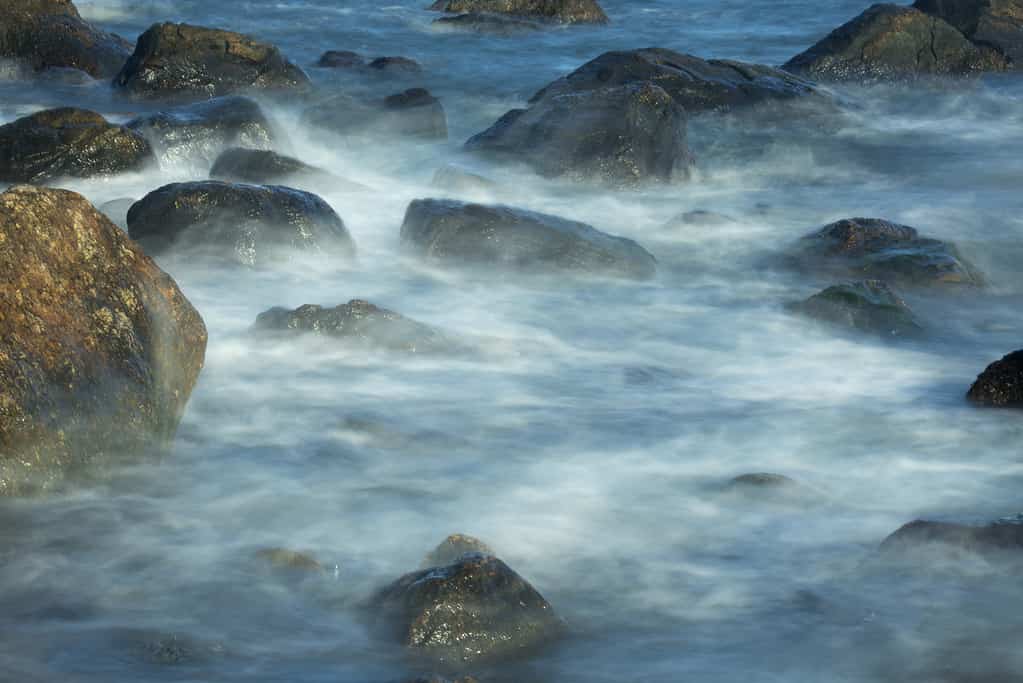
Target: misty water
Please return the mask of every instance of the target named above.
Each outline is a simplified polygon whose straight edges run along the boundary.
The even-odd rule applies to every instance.
[[[336,137],[300,125],[297,103],[265,103],[286,142],[280,150],[367,186],[362,192],[317,188],[345,221],[360,250],[355,265],[299,260],[275,269],[251,270],[175,257],[159,259],[206,320],[210,335],[206,365],[169,456],[125,464],[51,497],[0,502],[0,679],[7,681],[400,681],[431,669],[368,631],[359,606],[374,589],[417,567],[425,553],[451,532],[478,535],[546,597],[569,626],[569,636],[528,660],[495,667],[487,681],[1023,681],[1023,656],[1017,644],[1023,594],[1016,570],[981,558],[928,557],[909,564],[884,561],[875,551],[886,535],[916,517],[980,523],[1020,512],[1022,421],[1014,414],[970,408],[963,394],[984,366],[1023,344],[1023,75],[1001,75],[958,84],[832,88],[846,106],[829,122],[691,121],[688,137],[699,162],[691,183],[621,192],[556,181],[463,155],[461,144],[550,81],[607,50],[659,46],[703,56],[780,64],[865,8],[863,1],[604,0],[611,26],[556,29],[506,38],[437,31],[425,0],[370,3],[345,0],[79,0],[85,18],[132,39],[156,21],[173,20],[243,31],[276,44],[323,89],[387,93],[423,85],[443,101],[451,132],[448,142]],[[497,182],[498,190],[460,197],[513,205],[571,218],[640,242],[658,258],[658,278],[648,282],[433,271],[402,255],[398,238],[404,210],[413,198],[448,195],[430,186],[436,168],[456,162]],[[845,333],[786,313],[784,305],[832,283],[772,267],[776,255],[814,227],[848,216],[881,216],[953,243],[986,274],[987,288],[956,293],[903,292],[930,332],[921,340],[896,342]],[[271,306],[336,305],[358,297],[438,327],[473,346],[474,353],[439,356],[391,353],[314,339],[266,342],[249,333],[256,316]],[[0,123],[52,105],[82,105],[122,122],[152,107],[114,97],[107,84],[23,80],[10,70],[0,77]],[[167,166],[156,172],[60,183],[99,204],[204,176],[207,169]],[[327,49],[415,58],[423,74],[370,79],[312,66]],[[312,552],[329,571],[302,579],[276,575],[253,557],[268,546]],[[732,476],[761,471],[788,475],[804,488],[780,499],[730,491]],[[691,209],[726,214],[725,224],[679,226],[668,219]]]

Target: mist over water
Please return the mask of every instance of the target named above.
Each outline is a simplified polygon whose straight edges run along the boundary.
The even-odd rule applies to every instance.
[[[1023,345],[1023,77],[999,75],[968,84],[834,88],[848,106],[825,126],[693,119],[688,134],[699,165],[691,183],[621,192],[551,180],[463,155],[462,143],[547,83],[606,50],[658,46],[703,56],[780,64],[865,8],[864,2],[707,2],[603,0],[610,27],[558,29],[506,38],[437,31],[420,1],[266,0],[78,0],[84,17],[132,39],[156,21],[182,21],[250,33],[277,45],[323,89],[386,94],[422,85],[443,101],[451,133],[448,142],[336,137],[300,124],[300,102],[264,102],[289,154],[370,188],[361,192],[312,186],[344,220],[360,251],[355,265],[301,258],[275,269],[251,270],[184,257],[158,260],[204,317],[210,334],[206,363],[170,456],[114,469],[53,498],[0,501],[0,681],[401,681],[430,667],[371,637],[357,608],[373,589],[418,566],[424,554],[451,532],[478,535],[545,596],[569,625],[570,636],[527,663],[496,668],[495,681],[1022,681],[1018,568],[976,558],[891,563],[874,554],[881,539],[916,517],[980,523],[1020,512],[1022,422],[1012,414],[971,409],[962,395],[986,364]],[[413,198],[449,196],[429,184],[437,167],[453,162],[497,181],[498,190],[463,197],[557,214],[638,241],[658,258],[658,277],[648,282],[501,276],[431,269],[402,255],[398,238],[404,210]],[[930,332],[924,339],[897,343],[847,334],[789,314],[782,307],[833,283],[771,267],[774,256],[812,228],[849,216],[884,217],[953,243],[986,274],[987,289],[957,293],[902,292]],[[249,333],[257,314],[273,306],[334,305],[361,298],[442,329],[474,352],[442,357],[389,353],[315,339],[265,340]],[[0,66],[0,124],[44,107],[75,104],[121,122],[159,107],[116,98],[105,83],[36,83]],[[138,198],[169,182],[203,179],[207,169],[166,166],[146,173],[59,183],[100,205],[118,198]],[[312,66],[328,48],[417,59],[421,75],[366,79]],[[310,551],[329,569],[322,577],[280,577],[253,558],[268,546]],[[781,472],[804,487],[779,499],[726,490],[728,479],[747,472]],[[671,217],[700,208],[730,217],[723,225],[672,225]]]

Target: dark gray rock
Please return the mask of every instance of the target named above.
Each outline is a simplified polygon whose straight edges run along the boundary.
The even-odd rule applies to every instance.
[[[466,13],[453,16],[447,16],[436,19],[432,25],[442,29],[477,33],[490,35],[511,36],[540,30],[544,27],[536,22],[514,17],[497,14],[485,13]]]
[[[967,397],[973,403],[984,406],[1023,409],[1023,349],[1009,354],[989,366],[977,379],[968,392]]]
[[[677,228],[698,226],[699,227],[715,227],[735,223],[736,219],[730,216],[707,210],[693,210],[678,215],[669,220],[667,227]]]
[[[790,304],[788,308],[794,312],[820,321],[858,331],[890,337],[912,337],[922,333],[923,327],[916,319],[911,309],[885,282],[877,280],[866,280],[832,286],[802,302]]]
[[[129,234],[151,253],[160,253],[169,250],[191,252],[234,260],[251,267],[267,265],[296,251],[335,256],[346,260],[354,257],[355,246],[342,220],[327,203],[315,195],[286,187],[233,184],[216,181],[169,184],[152,192],[135,204],[128,213]]]
[[[41,183],[60,177],[88,177],[140,170],[156,162],[151,146],[142,136],[122,126],[112,124],[95,112],[73,108],[61,108],[38,112],[0,127],[0,182],[19,183]]]
[[[211,98],[241,91],[286,92],[305,91],[310,85],[308,78],[299,68],[287,60],[276,47],[234,32],[185,24],[163,23],[151,27],[139,37],[134,53],[114,80],[115,85],[131,96],[145,98]]]
[[[734,489],[755,489],[759,490],[770,489],[779,489],[795,487],[799,486],[794,480],[786,476],[772,473],[751,473],[738,476],[729,481],[729,488]]]
[[[688,179],[693,157],[687,145],[687,114],[664,90],[648,82],[549,96],[526,108],[509,111],[489,129],[471,138],[466,144],[466,150],[525,163],[545,177],[566,177],[573,180],[594,181],[613,187],[630,187],[647,181],[668,182]]]
[[[422,73],[422,66],[417,62],[409,58],[397,56],[377,57],[368,64],[368,68],[383,72],[394,73]]]
[[[976,44],[993,48],[1010,60],[1011,66],[1018,68],[1023,67],[1023,0],[917,0],[913,6],[922,11],[941,18],[961,31]]]
[[[929,546],[943,546],[951,549],[981,554],[986,554],[1010,552],[1017,553],[1023,549],[1023,520],[1019,517],[1012,517],[993,522],[984,526],[975,526],[953,523],[918,520],[905,525],[885,539],[881,545],[881,551],[889,553],[903,553]]]
[[[486,555],[495,555],[494,551],[484,542],[474,537],[461,534],[453,534],[440,543],[435,549],[428,554],[421,565],[423,569],[432,567],[447,566],[457,562],[467,555],[481,554]]]
[[[365,66],[365,59],[357,53],[350,51],[338,51],[332,50],[324,53],[317,62],[317,66],[328,68],[355,68]]]
[[[225,149],[235,147],[265,150],[271,148],[277,139],[272,126],[259,104],[249,98],[240,96],[228,96],[171,109],[131,120],[127,126],[143,135],[153,146],[162,160],[169,164],[195,164],[208,169]]]
[[[539,20],[560,23],[582,23],[605,24],[609,21],[607,16],[596,0],[437,0],[430,6],[432,10],[456,13],[486,13],[528,17]]]
[[[656,262],[653,256],[632,240],[605,234],[585,224],[549,215],[508,207],[471,204],[450,200],[424,199],[414,201],[409,205],[401,230],[401,243],[406,250],[426,260],[447,265],[534,272],[562,271],[638,279],[652,278],[656,271]]]
[[[311,176],[322,175],[326,172],[292,157],[284,156],[272,151],[241,148],[226,149],[214,163],[209,175],[213,178],[255,184],[274,184],[296,176]]]
[[[432,140],[446,140],[448,135],[446,114],[439,100],[423,88],[414,88],[387,97],[382,100],[360,100],[344,94],[332,97],[307,109],[303,115],[303,122],[342,135],[399,135]]]
[[[842,81],[851,80],[860,81],[895,80],[927,75],[953,76],[974,74],[987,71],[1000,71],[1006,68],[1005,59],[993,50],[974,45],[958,30],[944,21],[913,8],[890,4],[876,4],[851,21],[837,29],[808,50],[795,57],[783,66],[785,70],[819,80]]]

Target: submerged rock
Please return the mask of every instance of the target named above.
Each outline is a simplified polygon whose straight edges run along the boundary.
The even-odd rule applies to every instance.
[[[766,490],[792,488],[800,486],[796,481],[786,476],[772,473],[751,473],[737,476],[730,480],[728,487],[731,489],[749,489]]]
[[[132,45],[118,36],[101,31],[82,19],[75,5],[69,0],[4,0],[0,5],[0,58],[12,58],[26,64],[35,71],[64,68],[78,69],[97,79],[113,77],[121,68],[131,53]]]
[[[360,100],[344,94],[335,96],[311,107],[303,113],[303,122],[343,135],[373,134],[382,135],[400,135],[435,140],[446,140],[448,135],[446,114],[439,100],[423,88],[414,88],[387,97],[381,100]]]
[[[529,17],[541,20],[562,23],[590,23],[603,24],[609,21],[607,16],[596,0],[437,0],[430,6],[432,10],[456,13],[487,13]]]
[[[453,164],[449,164],[437,169],[430,184],[434,187],[457,193],[488,193],[497,190],[497,183],[490,179],[478,174],[473,173]]]
[[[535,31],[542,29],[541,24],[523,19],[514,17],[497,14],[473,12],[451,16],[447,16],[436,19],[432,24],[440,28],[494,35],[506,36]]]
[[[592,60],[570,74],[549,84],[530,99],[531,103],[566,93],[581,92],[649,81],[662,89],[691,115],[706,111],[727,111],[769,102],[788,102],[810,97],[825,99],[813,84],[787,72],[766,66],[726,60],[707,60],[661,48],[648,48],[639,50],[607,52]]]
[[[153,254],[169,250],[192,252],[234,260],[251,267],[267,265],[296,251],[332,255],[347,260],[355,256],[355,246],[342,220],[324,200],[313,194],[281,186],[259,186],[210,181],[169,184],[152,192],[135,204],[128,213],[129,234]]]
[[[974,403],[985,406],[1023,409],[1023,349],[1009,354],[988,366],[971,387],[967,395],[968,399]]]
[[[267,548],[257,551],[256,556],[267,563],[271,568],[279,570],[296,571],[308,573],[323,573],[325,570],[321,563],[308,553],[298,552],[282,548]]]
[[[198,164],[208,169],[220,153],[231,146],[263,150],[272,148],[276,138],[273,128],[258,103],[248,98],[240,96],[227,96],[176,108],[137,118],[126,125],[141,134],[152,144],[163,161],[172,164]]]
[[[523,656],[557,638],[563,630],[563,624],[550,605],[533,587],[498,558],[482,554],[470,554],[449,565],[409,573],[375,595],[368,605],[379,623],[395,641],[451,665]]]
[[[223,152],[217,159],[210,172],[210,177],[256,184],[276,183],[297,176],[310,176],[325,175],[326,171],[306,164],[298,159],[278,154],[272,151],[241,148],[232,148]]]
[[[881,545],[881,550],[885,552],[904,552],[923,547],[939,545],[959,550],[981,554],[1003,551],[1020,552],[1023,548],[1023,519],[1016,517],[996,521],[984,526],[975,526],[953,523],[918,520],[905,525],[885,539]]]
[[[112,124],[95,112],[73,108],[61,108],[41,111],[0,127],[0,182],[23,183],[40,183],[60,177],[88,177],[140,170],[155,162],[153,150],[142,136],[122,126]]]
[[[286,332],[311,333],[358,343],[371,347],[414,353],[436,353],[450,351],[454,348],[453,342],[436,329],[361,300],[353,300],[332,308],[326,308],[316,305],[305,305],[293,310],[277,307],[261,313],[253,326],[257,331],[282,333]]]
[[[601,232],[585,224],[553,216],[504,206],[471,204],[450,200],[424,199],[413,201],[408,207],[401,230],[401,242],[405,249],[426,260],[457,266],[473,266],[541,272],[553,270],[638,279],[652,278],[656,271],[656,259],[634,241]]]
[[[789,310],[824,322],[854,330],[888,336],[906,337],[920,334],[924,330],[908,306],[885,282],[877,280],[865,280],[832,286],[802,302],[790,304]]]
[[[276,47],[234,32],[185,24],[163,23],[151,27],[139,37],[135,50],[114,81],[115,85],[134,97],[169,97],[210,98],[245,90],[278,91],[306,90],[311,84],[302,70],[287,60]]]
[[[832,223],[802,238],[798,244],[793,259],[797,268],[850,278],[878,279],[907,286],[942,285],[982,285],[982,277],[959,254],[954,245],[934,239],[921,237],[915,228],[874,218],[851,218]]]
[[[1000,71],[1006,68],[1005,60],[995,51],[974,45],[958,30],[944,21],[913,8],[890,4],[876,4],[851,21],[837,29],[808,50],[795,57],[783,66],[785,70],[819,80],[889,80],[925,75],[964,75],[987,71]]]
[[[424,558],[421,568],[426,568],[451,565],[459,561],[467,555],[479,554],[488,555],[495,555],[494,551],[484,542],[474,537],[461,534],[453,534],[443,541]]]
[[[67,191],[18,186],[0,194],[0,349],[0,495],[24,494],[52,487],[66,475],[119,456],[139,454],[151,446],[162,447],[171,440],[203,364],[207,335],[203,321],[169,276],[159,269],[127,236],[80,195]]]
[[[652,83],[645,82],[546,97],[526,109],[516,109],[508,112],[489,129],[471,138],[466,144],[467,150],[523,162],[545,177],[566,177],[577,180],[593,180],[609,186],[628,187],[647,181],[669,182],[688,179],[693,159],[686,140],[687,113],[662,89]]]
[[[1015,68],[1023,67],[1023,0],[917,0],[913,6],[922,11],[940,18],[962,31],[966,37],[978,45],[993,48],[1010,60],[1010,64]]]
[[[673,228],[697,226],[704,227],[715,227],[735,223],[736,219],[730,216],[707,210],[692,210],[678,215],[669,220],[666,227]]]
[[[376,58],[370,62],[367,66],[372,69],[379,71],[394,73],[418,73],[422,72],[422,68],[420,64],[414,60],[409,58],[397,56],[386,56]]]
[[[330,50],[321,55],[316,66],[328,68],[352,68],[364,66],[366,63],[364,58],[358,54],[352,51],[344,51]]]

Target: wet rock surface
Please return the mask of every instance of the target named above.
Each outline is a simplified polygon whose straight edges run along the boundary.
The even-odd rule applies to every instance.
[[[81,178],[141,170],[156,161],[149,143],[140,135],[122,126],[112,124],[95,112],[74,108],[60,108],[38,112],[0,127],[0,182],[21,183],[41,183],[61,177]]]
[[[1019,0],[917,0],[913,6],[922,11],[940,18],[959,29],[968,38],[979,46],[991,47],[1009,59],[1010,65],[1017,69],[1023,67],[1023,2]]]
[[[356,52],[344,50],[330,50],[321,55],[316,65],[325,68],[353,68],[365,66],[366,62],[364,58]]]
[[[523,656],[555,640],[563,631],[564,626],[549,603],[525,580],[498,558],[483,554],[470,554],[447,566],[435,567],[407,574],[373,596],[368,606],[381,629],[388,637],[423,654],[452,665],[491,661]]]
[[[866,280],[831,286],[806,300],[789,304],[788,309],[793,312],[823,322],[856,331],[876,334],[887,337],[912,337],[921,334],[924,328],[917,320],[913,312],[902,298],[897,295],[885,282],[878,280]]]
[[[600,232],[588,225],[554,216],[503,206],[469,204],[452,200],[423,199],[414,201],[408,207],[401,230],[402,245],[408,251],[428,261],[455,266],[481,266],[532,272],[562,271],[638,279],[652,278],[656,271],[656,260],[635,241]]]
[[[184,24],[162,23],[151,27],[139,37],[135,50],[115,79],[115,86],[132,96],[143,98],[176,98],[195,99],[210,98],[247,90],[270,92],[303,91],[309,87],[308,77],[296,66],[287,60],[276,47],[235,32]]]
[[[487,130],[471,138],[465,148],[472,152],[525,163],[545,177],[565,177],[573,180],[598,182],[613,187],[626,187],[649,181],[670,182],[688,179],[693,157],[687,145],[687,113],[662,89],[648,82],[546,96],[527,109],[512,109]]]
[[[928,546],[944,546],[952,549],[981,554],[985,554],[1009,551],[1016,553],[1023,551],[1023,517],[1010,517],[980,526],[943,522],[919,520],[906,524],[884,540],[881,546],[882,552],[903,553]]]
[[[451,534],[424,558],[420,568],[426,568],[449,565],[457,562],[467,555],[479,554],[486,555],[495,555],[493,549],[484,542],[477,538],[462,534]]]
[[[58,68],[70,68],[82,71],[97,79],[113,77],[121,68],[131,53],[132,44],[117,36],[100,30],[83,20],[74,4],[69,0],[4,0],[0,5],[0,58],[13,58],[26,64],[35,71]]]
[[[474,12],[438,18],[432,24],[437,27],[445,29],[503,36],[508,36],[526,32],[541,30],[543,25],[536,22],[514,17],[498,14]]]
[[[890,80],[925,75],[966,75],[989,71],[1000,71],[1006,68],[1005,59],[995,51],[972,44],[959,30],[942,20],[913,8],[890,4],[876,4],[854,19],[834,31],[808,50],[795,57],[783,66],[785,70],[819,80],[853,81]]]
[[[315,305],[305,305],[293,310],[277,307],[261,313],[255,322],[254,330],[265,333],[313,333],[373,348],[414,353],[438,353],[451,351],[457,346],[441,332],[427,325],[407,318],[393,311],[381,308],[363,300],[353,300],[332,308]]]
[[[19,186],[0,194],[0,475],[0,495],[24,494],[52,488],[66,476],[119,457],[137,456],[152,447],[165,446],[173,436],[203,364],[207,334],[201,317],[164,272],[114,225],[81,196],[68,191]]]
[[[127,214],[129,234],[153,254],[172,250],[229,259],[251,267],[264,266],[298,252],[335,257],[344,261],[354,257],[355,246],[342,220],[326,202],[311,193],[280,186],[259,186],[210,181],[169,184],[152,192],[135,204]]]
[[[375,58],[367,64],[368,68],[379,71],[395,73],[421,73],[423,69],[419,63],[412,59],[398,56],[386,56]]]
[[[126,126],[146,137],[162,160],[169,165],[184,164],[209,168],[221,152],[230,147],[239,147],[264,150],[271,148],[278,138],[259,104],[253,100],[242,96],[228,96],[174,108],[134,119]]]
[[[1009,354],[988,366],[971,387],[967,395],[968,399],[975,404],[985,406],[1023,409],[1023,349]]]
[[[438,0],[431,5],[432,10],[456,13],[487,13],[529,17],[541,20],[563,23],[592,23],[601,24],[609,22],[607,16],[596,0]]]
[[[309,165],[297,159],[266,150],[258,150],[243,148],[232,148],[225,151],[217,158],[210,172],[212,178],[222,179],[255,184],[264,184],[277,183],[298,176],[307,176],[312,177],[326,175],[325,171]]]
[[[448,136],[446,113],[440,101],[423,88],[414,88],[379,99],[359,99],[343,94],[332,97],[309,108],[303,114],[303,122],[341,135],[373,134],[378,135],[399,135],[430,140],[446,140]]]

